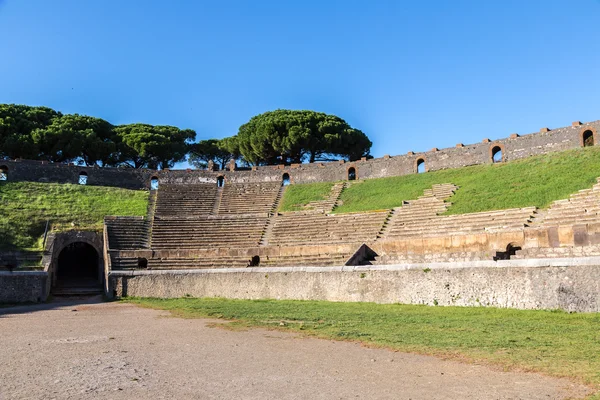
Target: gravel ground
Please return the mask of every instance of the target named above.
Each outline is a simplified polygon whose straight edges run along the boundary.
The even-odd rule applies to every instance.
[[[0,399],[236,399],[500,399],[554,399],[579,398],[588,393],[587,388],[567,381],[530,373],[511,373],[495,371],[484,366],[464,364],[435,358],[362,347],[358,344],[300,337],[293,334],[262,330],[237,331],[215,328],[211,320],[171,318],[167,312],[140,308],[129,304],[71,301],[43,305],[0,309]]]

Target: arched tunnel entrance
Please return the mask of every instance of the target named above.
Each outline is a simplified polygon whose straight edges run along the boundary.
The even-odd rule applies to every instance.
[[[56,279],[53,292],[56,294],[84,294],[100,292],[101,288],[100,261],[99,254],[93,246],[84,242],[74,242],[64,247],[58,255],[56,267]]]

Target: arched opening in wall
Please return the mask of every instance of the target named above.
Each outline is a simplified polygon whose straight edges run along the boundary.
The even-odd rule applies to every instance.
[[[217,187],[222,188],[220,187],[224,187],[225,180],[223,176],[219,176],[218,178],[217,176]]]
[[[147,269],[148,267],[148,262],[147,258],[142,257],[138,257],[137,262],[137,268],[140,269]]]
[[[502,251],[496,252],[496,254],[493,258],[494,261],[503,260],[507,260],[511,259],[511,257],[515,256],[517,251],[521,250],[520,246],[514,243],[510,243],[506,246],[506,250]]]
[[[154,176],[154,177],[151,178],[150,183],[150,190],[158,190],[159,186],[159,182],[158,178]]]
[[[354,167],[350,167],[347,172],[347,177],[348,181],[351,181],[356,180],[357,176],[356,175],[356,170]]]
[[[4,165],[3,165],[1,166],[0,167],[0,181],[7,181],[8,179],[8,167]]]
[[[78,181],[79,185],[87,185],[88,179],[88,175],[87,173],[82,171],[83,172],[80,172]]]
[[[582,133],[582,138],[583,146],[586,147],[591,147],[595,145],[594,140],[594,136],[592,131],[591,130],[587,130]]]
[[[417,168],[417,173],[422,173],[426,172],[425,160],[421,158],[417,160],[416,164]]]
[[[260,264],[260,256],[256,255],[255,255],[250,259],[248,267],[258,267]]]
[[[494,146],[492,149],[491,153],[492,157],[492,162],[495,163],[501,163],[503,160],[503,155],[502,148],[499,146]]]
[[[100,277],[99,258],[99,254],[93,246],[84,242],[76,242],[68,245],[62,249],[58,256],[56,274],[57,282],[55,287],[64,290],[75,288],[92,288],[97,289],[101,283]]]
[[[286,186],[290,185],[291,181],[290,182],[290,177],[288,173],[284,173],[282,177],[282,186]]]

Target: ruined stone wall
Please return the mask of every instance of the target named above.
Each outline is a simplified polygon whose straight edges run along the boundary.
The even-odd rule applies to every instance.
[[[431,171],[491,163],[493,148],[500,147],[503,161],[510,161],[531,156],[581,147],[583,131],[592,131],[596,145],[600,144],[598,136],[600,129],[600,120],[584,124],[574,123],[568,127],[549,130],[545,127],[536,133],[519,136],[515,133],[508,138],[491,141],[486,138],[479,143],[467,145],[460,144],[455,147],[401,155],[349,162],[340,162],[265,166],[242,169],[218,171],[198,170],[168,170],[158,171],[121,168],[106,168],[84,167],[29,161],[0,161],[0,166],[6,166],[9,170],[9,180],[13,180],[70,183],[77,183],[81,172],[88,173],[88,185],[114,186],[136,189],[149,187],[151,177],[158,177],[162,183],[216,183],[218,177],[223,176],[226,182],[237,183],[281,181],[284,173],[290,174],[291,183],[327,182],[347,180],[349,168],[355,168],[357,179],[367,179],[411,174],[417,172],[417,161],[423,160],[427,171]]]
[[[8,272],[0,271],[0,303],[42,302],[46,300],[48,294],[46,282],[48,278],[48,274],[44,272],[24,271],[20,271]]]
[[[38,182],[67,183],[78,184],[80,175],[82,172],[87,174],[87,185],[118,187],[130,189],[140,189],[149,188],[151,177],[157,175],[155,171],[143,169],[86,167],[56,163],[51,163],[39,161],[23,160],[16,160],[12,161],[0,160],[0,166],[4,166],[8,168],[8,181],[23,181]]]
[[[600,312],[600,258],[572,260],[543,260],[493,261],[435,264],[416,264],[383,266],[337,267],[313,268],[308,267],[227,269],[217,270],[170,271],[112,271],[109,276],[110,295],[173,298],[188,296],[201,297],[221,297],[237,299],[282,299],[417,304],[448,306],[483,306],[524,309],[560,309],[571,312]]]

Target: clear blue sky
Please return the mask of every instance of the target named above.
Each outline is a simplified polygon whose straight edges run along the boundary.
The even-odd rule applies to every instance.
[[[0,102],[48,106],[66,113],[78,113],[101,117],[115,124],[138,122],[173,125],[196,130],[200,139],[234,136],[239,126],[258,113],[279,108],[310,109],[339,115],[371,137],[373,156],[420,151],[509,136],[511,132],[530,133],[542,127],[568,126],[574,120],[588,121],[600,119],[600,0],[397,1],[305,1],[11,0],[0,0]]]

